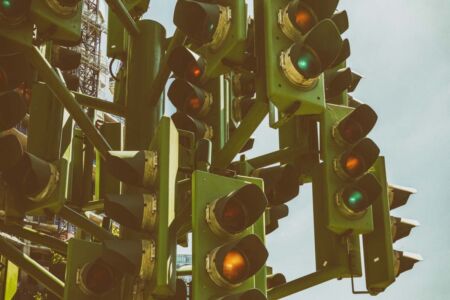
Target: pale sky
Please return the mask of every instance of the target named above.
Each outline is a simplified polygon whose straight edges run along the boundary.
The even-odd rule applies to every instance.
[[[391,183],[417,188],[418,193],[411,197],[408,206],[395,210],[394,215],[418,220],[421,224],[410,236],[396,243],[396,248],[410,252],[420,253],[424,257],[424,261],[416,265],[413,270],[402,274],[395,283],[376,299],[394,299],[441,300],[450,299],[450,174],[450,8],[449,0],[391,0],[359,1],[342,0],[338,8],[348,10],[351,28],[344,35],[350,39],[352,53],[348,65],[364,77],[354,94],[356,98],[372,106],[378,115],[378,122],[370,136],[379,146],[386,159],[388,179]],[[284,273],[289,281],[315,271],[311,192],[309,187],[302,187],[300,196],[289,203],[290,209],[289,217],[280,221],[280,228],[268,237],[269,258],[268,263],[277,272]],[[346,299],[369,299],[371,296],[351,295],[350,280],[333,280],[284,299]],[[250,157],[273,151],[278,148],[276,132],[265,121],[255,134],[256,142]],[[170,36],[173,32],[172,16],[175,0],[152,0],[147,17],[160,21],[167,29]],[[358,279],[356,285],[358,290],[366,289],[364,279]]]

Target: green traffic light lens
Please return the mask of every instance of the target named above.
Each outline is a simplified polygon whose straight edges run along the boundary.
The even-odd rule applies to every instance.
[[[343,201],[345,206],[350,210],[356,213],[360,212],[366,209],[370,204],[366,196],[362,191],[355,189],[346,189],[343,194]]]
[[[9,0],[3,0],[2,3],[2,7],[6,9],[9,9],[11,6],[11,1]]]
[[[28,11],[31,1],[32,0],[19,0],[21,1],[15,0],[16,1],[10,0],[1,0],[0,13],[0,20],[5,19],[7,23],[13,24],[14,25],[24,20]]]
[[[312,50],[307,47],[295,45],[290,49],[290,56],[292,63],[295,67],[298,72],[303,75],[306,79],[317,77],[320,72],[321,68],[320,64],[320,60],[316,54]]]

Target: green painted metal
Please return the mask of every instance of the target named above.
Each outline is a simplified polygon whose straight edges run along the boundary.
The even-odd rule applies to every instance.
[[[140,30],[138,26],[134,20],[121,0],[105,0],[109,7],[114,13],[128,32],[131,35],[135,36],[141,34]]]
[[[336,267],[331,267],[322,270],[299,278],[286,283],[282,285],[269,290],[268,293],[268,299],[272,300],[276,299],[280,299],[299,292],[330,280],[334,279],[338,277],[343,273],[343,269]]]
[[[250,183],[258,184],[261,188],[263,185],[262,179],[243,177],[233,178],[221,176],[197,170],[192,175],[192,253],[193,257],[192,272],[193,295],[194,299],[203,300],[216,299],[226,295],[248,290],[256,287],[265,293],[265,282],[266,270],[264,265],[255,276],[248,279],[238,287],[231,289],[221,288],[214,283],[207,272],[205,259],[210,251],[219,246],[225,243],[227,239],[219,236],[212,232],[206,220],[206,206],[210,203],[219,198],[227,195],[231,192]],[[264,242],[264,214],[257,222],[238,236],[240,237],[253,233],[258,235]]]
[[[337,209],[336,196],[346,182],[337,175],[334,167],[335,161],[347,148],[338,144],[332,134],[333,127],[346,116],[353,111],[353,108],[329,104],[321,118],[321,131],[320,135],[321,157],[324,163],[323,173],[324,181],[325,200],[327,204],[324,208],[325,212],[327,227],[334,232],[343,234],[346,231],[351,230],[355,233],[365,233],[373,231],[372,207],[368,208],[363,216],[356,218],[349,218],[345,216]]]
[[[25,226],[21,226],[13,224],[9,225],[6,225],[0,222],[0,230],[7,233],[17,236],[30,241],[34,243],[42,245],[50,248],[62,255],[67,256],[67,243],[59,239],[49,235],[40,232]]]
[[[52,162],[58,160],[60,156],[62,124],[63,120],[63,107],[56,99],[48,87],[44,84],[39,82],[32,85],[32,99],[29,110],[30,116],[28,134],[27,151],[36,156],[44,160]]]
[[[97,225],[82,215],[78,213],[65,205],[56,213],[60,216],[66,220],[70,223],[91,234],[95,237],[100,241],[118,239],[107,230]]]
[[[367,288],[370,293],[375,295],[383,291],[395,281],[395,273],[393,243],[391,228],[390,209],[388,193],[388,185],[386,177],[385,161],[384,157],[379,157],[374,166],[374,173],[383,188],[380,196],[372,205],[374,221],[374,231],[370,233],[363,235],[364,256],[366,283]]]
[[[127,66],[126,107],[125,134],[125,150],[143,150],[148,148],[154,134],[159,121],[163,112],[162,100],[153,106],[149,105],[146,99],[150,93],[150,89],[161,67],[161,61],[164,50],[165,30],[163,26],[155,21],[145,20],[137,22],[142,34],[130,38]]]
[[[18,289],[19,269],[16,265],[9,261],[7,261],[6,268],[6,279],[4,283],[4,294],[3,299],[6,300],[12,300],[16,293]]]
[[[19,47],[31,47],[32,43],[33,35],[33,24],[30,20],[26,20],[23,24],[15,25],[8,24],[0,20],[0,37],[4,38],[8,41],[15,44],[10,46],[13,48],[17,45]]]
[[[299,179],[301,183],[307,183],[312,181],[312,170],[319,161],[318,128],[315,118],[309,117],[303,117],[295,116],[289,120],[279,128],[279,143],[280,149],[284,149],[289,148],[298,150],[293,156],[286,156],[280,161],[283,163],[293,163],[299,174]]]
[[[256,36],[263,37],[264,43],[264,48],[265,66],[267,90],[268,98],[275,104],[282,115],[289,116],[293,114],[306,115],[319,114],[325,109],[324,80],[324,75],[320,76],[318,82],[312,87],[308,88],[304,88],[297,86],[290,82],[284,74],[280,66],[280,57],[282,52],[287,50],[294,42],[287,37],[282,31],[279,25],[279,13],[291,0],[265,0],[254,2],[255,8],[259,13],[255,18],[263,18],[263,21],[256,20]],[[256,52],[261,51],[261,48],[256,48]]]
[[[110,58],[116,59],[120,59],[122,61],[126,60],[128,45],[128,35],[125,31],[124,28],[116,14],[113,12],[111,8],[108,8],[107,33],[108,31],[107,38],[106,55]]]
[[[131,16],[135,18],[140,17],[147,11],[150,3],[150,0],[123,0],[123,2],[129,12],[130,12]]]
[[[99,153],[98,152],[96,156],[95,185],[95,199],[99,200],[103,200],[106,194],[120,194],[121,190],[121,182],[111,175],[107,170],[106,166]],[[103,123],[100,128],[100,132],[105,138],[114,150],[122,150],[122,139],[123,125],[120,123]]]
[[[158,181],[158,199],[157,210],[159,215],[156,227],[156,251],[155,284],[152,290],[152,294],[162,296],[172,295],[175,291],[176,283],[176,233],[169,233],[169,229],[175,218],[175,202],[176,180],[178,168],[178,133],[171,119],[167,117],[163,117],[160,122],[155,138],[150,146],[150,150],[158,151],[159,178]]]
[[[62,300],[64,293],[64,283],[50,272],[28,256],[23,253],[13,245],[9,242],[4,239],[5,238],[0,238],[0,253],[8,258],[12,262],[25,272],[27,273],[37,281],[47,288],[50,292]]]
[[[224,169],[228,167],[234,158],[239,152],[253,133],[263,120],[268,112],[268,104],[261,101],[257,101],[252,107],[246,117],[242,121],[240,125],[234,132],[229,139],[225,144],[220,152],[217,153],[213,159],[212,165],[217,168]]]
[[[117,116],[124,117],[125,115],[125,108],[124,106],[101,99],[80,93],[74,92],[75,98],[80,105],[104,112],[112,114]]]
[[[58,12],[50,7],[47,1],[39,1],[31,0],[30,15],[31,20],[37,25],[38,35],[48,38],[55,41],[72,44],[77,44],[81,39],[81,28],[82,2],[78,2],[76,9],[68,14]]]
[[[77,127],[74,127],[71,142],[71,150],[70,148],[71,155],[69,156],[71,160],[70,165],[72,173],[71,184],[69,191],[68,189],[69,198],[68,196],[69,204],[73,206],[80,207],[86,202],[83,198],[82,192],[83,190],[83,168],[84,162],[83,158],[84,140],[84,135],[81,129]]]
[[[27,51],[28,55],[27,57],[45,81],[52,92],[70,114],[92,143],[97,150],[101,153],[103,158],[109,158],[109,152],[111,149],[109,145],[89,119],[75,99],[72,93],[66,88],[61,80],[48,62],[36,47],[33,47]]]

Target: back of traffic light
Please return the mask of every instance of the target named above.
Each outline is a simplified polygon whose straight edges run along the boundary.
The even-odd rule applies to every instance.
[[[227,125],[226,114],[227,106],[222,91],[227,90],[227,82],[222,76],[212,79],[207,79],[205,66],[210,63],[201,56],[185,47],[178,47],[173,50],[168,60],[168,64],[176,78],[172,83],[168,91],[168,96],[173,105],[177,108],[177,112],[171,117],[178,129],[193,132],[197,141],[204,138],[213,141],[213,151],[215,152],[222,148],[227,138]]]
[[[414,189],[401,187],[387,184],[386,173],[384,157],[379,157],[374,167],[374,174],[378,179],[382,186],[382,191],[377,201],[373,204],[374,226],[374,231],[363,235],[364,255],[366,282],[367,290],[373,295],[383,292],[389,285],[391,285],[400,274],[413,268],[414,264],[422,260],[421,255],[395,250],[393,245],[396,241],[409,235],[412,229],[418,225],[417,221],[390,216],[390,210],[405,205],[410,195],[416,192]]]
[[[105,213],[114,220],[132,230],[141,238],[136,241],[143,243],[141,245],[148,255],[144,272],[140,273],[140,279],[151,286],[152,293],[166,295],[175,292],[175,259],[176,237],[168,233],[173,220],[175,200],[176,179],[178,168],[178,133],[171,119],[164,116],[161,120],[148,150],[134,151],[112,151],[111,154],[122,160],[121,164],[115,164],[109,167],[112,172],[128,184],[139,188],[130,193],[126,192],[121,194],[105,194]],[[128,164],[135,172],[129,176],[123,176],[121,166],[122,162]]]
[[[263,214],[268,202],[264,193],[259,186],[250,182],[258,182],[258,180],[246,177],[236,178],[225,177],[200,171],[194,171],[192,179],[192,200],[193,264],[193,296],[208,299],[249,299],[241,297],[253,295],[259,299],[265,299],[265,263],[268,253],[264,245],[264,229]]]
[[[257,21],[257,33],[264,34],[264,50],[260,49],[258,55],[264,55],[265,59],[267,93],[268,97],[276,106],[280,112],[286,116],[294,114],[304,115],[321,113],[325,107],[324,80],[321,74],[337,60],[342,49],[343,43],[337,25],[330,19],[337,6],[338,0],[330,0],[321,2],[301,0],[291,1],[283,0],[265,1],[261,4],[255,4],[256,11],[264,14],[264,21]]]

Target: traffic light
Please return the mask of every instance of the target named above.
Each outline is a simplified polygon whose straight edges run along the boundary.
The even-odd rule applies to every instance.
[[[38,37],[44,40],[51,40],[60,45],[73,46],[78,45],[81,41],[81,19],[83,2],[80,0],[50,0],[48,1],[31,1],[30,14],[31,20],[36,24]]]
[[[127,164],[135,170],[135,174],[124,174],[119,163],[109,166],[110,170],[116,177],[132,186],[136,187],[129,192],[125,191],[121,194],[105,194],[104,205],[106,215],[112,219],[132,230],[141,238],[143,249],[150,251],[151,255],[146,258],[146,266],[139,278],[145,282],[153,281],[152,290],[153,294],[166,294],[175,290],[175,259],[176,237],[169,235],[169,228],[173,220],[175,201],[176,178],[178,169],[178,133],[171,119],[163,116],[148,150],[136,151],[111,151],[112,155]]]
[[[176,77],[169,88],[168,93],[168,98],[177,109],[177,111],[172,117],[173,122],[178,129],[193,132],[197,141],[203,138],[212,140],[216,148],[223,135],[221,133],[224,129],[222,116],[226,112],[221,108],[221,104],[224,100],[220,92],[223,80],[220,77],[209,81],[205,76],[205,69],[206,63],[205,59],[194,52],[185,47],[177,47],[172,52],[168,60],[168,65]]]
[[[64,202],[66,198],[66,179],[67,161],[63,159],[55,163],[49,163],[23,150],[18,138],[14,135],[7,135],[0,138],[1,157],[0,158],[0,171],[2,174],[2,179],[10,186],[17,198],[16,201],[21,211],[30,215],[39,215],[43,214],[45,209],[55,209],[61,206]]]
[[[237,65],[242,64],[245,60],[245,56],[247,33],[247,10],[245,1],[235,0],[226,0],[219,3],[208,3],[201,1],[195,1],[188,0],[177,2],[175,9],[173,21],[177,28],[187,35],[192,48],[198,53],[203,56],[208,63],[205,72],[208,78],[214,78],[226,72],[230,71],[230,65]]]
[[[342,49],[343,43],[338,26],[331,18],[338,4],[338,0],[317,1],[307,0],[278,0],[274,1],[264,1],[262,10],[264,15],[263,28],[259,30],[264,33],[264,51],[266,74],[267,96],[275,105],[282,114],[288,115],[297,114],[302,115],[319,114],[325,109],[324,78],[321,74],[337,60]]]
[[[127,276],[136,276],[145,272],[151,272],[154,262],[151,258],[154,257],[154,248],[148,247],[140,241],[120,240],[108,240],[101,243],[90,242],[85,240],[74,239],[70,239],[68,248],[67,259],[65,292],[64,299],[70,300],[93,299],[107,299],[118,300],[123,299],[122,294],[122,285]]]
[[[323,172],[326,207],[326,224],[329,229],[338,234],[350,231],[354,233],[366,233],[373,230],[373,226],[371,206],[381,193],[381,188],[380,184],[374,175],[367,172],[375,162],[379,154],[379,149],[375,143],[366,136],[376,123],[377,115],[368,105],[362,105],[354,109],[347,107],[327,104],[327,108],[323,115],[321,122],[321,147],[320,151],[323,162]]]
[[[285,165],[256,169],[251,172],[252,176],[262,178],[264,181],[265,193],[267,197],[268,202],[271,207],[283,204],[291,200],[296,197],[299,193],[299,186],[298,175],[296,170],[294,166],[290,164],[285,164]]]
[[[283,218],[287,217],[289,213],[289,208],[286,204],[283,204],[279,205],[273,206],[268,209],[266,213],[269,217],[267,221],[266,222],[265,230],[267,235],[276,230],[279,226],[279,225],[278,221]]]
[[[418,225],[417,221],[390,216],[390,210],[400,207],[406,204],[410,195],[416,192],[414,189],[391,185],[387,183],[384,157],[379,157],[374,167],[374,173],[383,188],[378,199],[373,205],[374,227],[374,231],[363,235],[364,257],[367,289],[373,295],[383,292],[400,274],[413,268],[414,264],[422,260],[421,255],[395,250],[393,245],[396,241],[409,235],[412,229]]]
[[[6,38],[6,40],[1,39],[2,46],[1,53],[5,50],[8,52],[16,47],[13,45],[8,45],[8,41],[12,41],[19,45],[25,46],[29,46],[32,44],[33,32],[33,23],[28,20],[28,13],[30,8],[31,0],[24,0],[20,1],[14,0],[2,0],[0,3],[0,36]]]
[[[265,263],[268,256],[267,250],[264,245],[264,212],[268,203],[265,195],[261,187],[261,180],[247,177],[230,178],[200,171],[195,171],[192,176],[192,212],[193,252],[193,298],[201,297],[207,299],[254,299],[265,299]],[[263,282],[258,280],[262,274]]]

